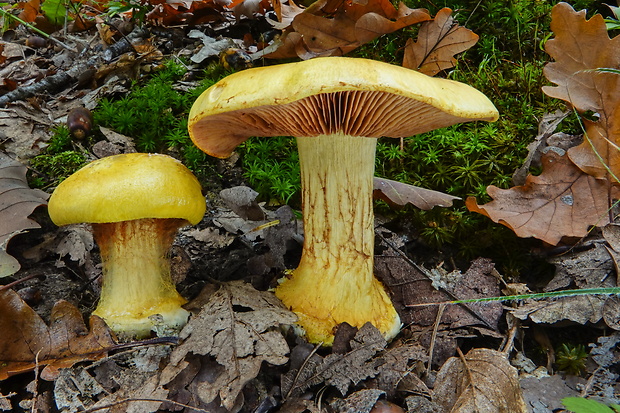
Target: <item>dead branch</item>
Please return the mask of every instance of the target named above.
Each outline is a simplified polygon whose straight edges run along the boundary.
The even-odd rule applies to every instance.
[[[49,76],[38,82],[24,87],[18,88],[4,95],[0,96],[0,107],[4,107],[10,103],[19,100],[24,100],[31,97],[45,93],[54,94],[66,89],[76,83],[79,76],[83,73],[90,69],[96,69],[102,64],[107,64],[121,55],[133,49],[131,41],[145,36],[145,31],[141,29],[136,29],[118,42],[110,46],[104,51],[96,54],[84,61],[76,64],[67,71],[60,71],[53,75]]]

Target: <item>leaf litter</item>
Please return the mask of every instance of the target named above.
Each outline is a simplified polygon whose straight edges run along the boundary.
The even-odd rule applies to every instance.
[[[174,350],[146,352],[141,356],[135,350],[125,359],[116,356],[98,361],[87,369],[80,365],[60,370],[55,389],[57,399],[66,401],[65,408],[74,412],[87,407],[117,404],[108,411],[154,411],[159,408],[180,409],[183,403],[222,412],[222,404],[237,410],[245,395],[242,387],[252,387],[254,378],[263,365],[281,365],[288,361],[288,348],[279,330],[280,326],[291,323],[283,309],[267,311],[270,324],[247,327],[257,321],[247,314],[257,311],[254,301],[233,305],[233,292],[253,295],[243,287],[227,287],[228,295],[218,290],[204,295],[204,301],[194,308],[203,323],[224,322],[232,332],[220,327],[195,325]],[[441,352],[443,361],[452,355],[463,338],[484,335],[498,338],[497,328],[503,309],[498,304],[448,306],[440,316],[436,307],[405,307],[406,303],[415,304],[417,295],[428,301],[440,302],[453,299],[499,295],[499,283],[491,264],[476,260],[467,272],[445,270],[442,265],[429,269],[413,266],[402,255],[405,240],[382,229],[378,232],[392,244],[381,243],[377,260],[378,274],[393,290],[403,318],[407,323],[404,335],[413,334],[419,328],[437,328],[434,357]],[[297,368],[289,393],[303,395],[327,384],[341,395],[329,404],[336,411],[369,411],[378,399],[395,394],[397,388],[417,388],[429,398],[433,394],[418,377],[415,367],[428,362],[428,349],[403,339],[388,347],[363,329],[341,339],[341,346],[332,353],[299,344],[292,349],[289,374]],[[283,28],[289,23],[281,52],[288,51],[303,58],[332,53],[337,54],[408,22],[410,9],[389,7],[382,1],[372,5],[323,1],[306,9],[291,3],[276,3],[276,12]],[[473,41],[474,37],[462,30],[455,37],[449,36],[456,27],[445,8],[432,19],[418,10],[411,19],[422,23],[428,33],[407,45],[420,48],[423,64],[417,66],[423,71],[446,70],[462,44]],[[263,248],[268,245],[268,253],[260,255],[254,272],[262,274],[290,267],[285,263],[288,252],[300,243],[302,234],[293,224],[295,220],[287,210],[268,218],[282,222],[265,228],[257,237],[242,241],[251,248]],[[491,375],[513,375],[497,352],[482,356],[472,352],[460,358],[462,366],[447,371],[448,381],[469,376],[455,405],[445,407],[446,411],[461,403],[466,406],[498,389],[491,385],[475,386],[470,382],[484,383],[484,379],[471,373],[490,359],[497,368]],[[227,5],[207,1],[199,2],[160,3],[147,18],[163,25],[202,21],[218,22],[225,13]],[[254,232],[243,229],[250,216],[236,214],[240,220],[226,229],[209,227],[185,231],[181,239],[207,243],[211,251],[231,248],[238,236]],[[598,270],[611,268],[609,262],[596,268],[592,276],[571,270],[569,262],[560,257],[556,277],[546,290],[572,285],[591,285],[600,274]],[[553,310],[549,301],[544,303],[549,309],[537,309],[540,316],[545,312],[547,322],[555,322],[568,313],[596,314],[576,321],[580,323],[605,317],[605,309],[613,308],[612,300],[607,300],[591,313],[563,302],[561,311]],[[546,129],[540,141],[569,152],[570,159],[582,170],[593,167],[592,156],[550,142],[558,135]],[[89,243],[85,239],[82,247],[73,248],[54,247],[47,252],[78,264],[88,262]],[[604,367],[616,360],[617,339],[594,345],[592,351]],[[320,411],[315,401],[290,398],[280,411]],[[594,139],[603,138],[612,124],[611,115],[585,125]],[[440,411],[440,407],[427,399],[411,396],[406,399],[410,411]],[[575,28],[584,27],[597,33],[589,25],[600,24],[595,20],[586,24],[561,5],[554,17],[573,19]],[[116,71],[133,71],[137,66],[135,59],[124,67],[106,67],[95,77],[99,83]],[[590,91],[580,96],[583,101],[608,106],[615,102],[613,96],[597,96]],[[403,189],[392,194],[400,206],[410,203],[425,208],[411,199],[421,196]],[[323,28],[324,44],[303,41],[295,31],[313,33]],[[599,255],[606,251],[612,258],[612,275],[615,263],[612,235],[607,235],[607,244],[593,248]],[[610,396],[613,377],[600,377],[601,393]],[[260,1],[239,14],[263,14]],[[35,150],[47,138],[43,134],[32,147],[24,146],[23,154]],[[237,340],[238,336],[246,341],[221,349],[228,336]],[[428,345],[430,334],[419,334],[411,340]],[[339,27],[333,23],[346,20],[345,11],[358,20]],[[542,144],[531,150],[534,165],[542,153]],[[221,316],[202,315],[201,306],[208,306]],[[609,78],[593,80],[596,86],[608,86]],[[512,378],[505,383],[518,397]],[[611,360],[600,361],[605,352],[612,353]],[[342,370],[353,374],[345,375],[333,366],[344,366]],[[152,402],[139,402],[141,398],[159,399]],[[453,202],[442,198],[436,205]],[[340,33],[344,34],[344,41],[334,38]],[[580,257],[593,263],[593,256]],[[435,388],[435,401],[442,399]],[[117,150],[126,151],[123,143]],[[189,56],[197,51],[190,47]]]

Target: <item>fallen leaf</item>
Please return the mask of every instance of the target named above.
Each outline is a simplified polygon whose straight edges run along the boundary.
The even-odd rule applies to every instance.
[[[159,385],[160,365],[165,362],[170,353],[169,346],[159,344],[158,346],[142,347],[122,357],[109,358],[93,366],[83,366],[77,365],[70,368],[62,369],[54,384],[54,401],[56,405],[62,412],[99,411],[110,413],[149,413],[157,411],[173,411],[159,408],[167,397],[169,391]]]
[[[542,323],[551,324],[565,320],[574,322],[583,325],[590,323],[597,323],[602,319],[603,315],[602,311],[607,297],[598,295],[580,295],[576,296],[562,297],[553,300],[545,300],[539,301],[527,300],[515,310],[510,311],[517,318],[523,320],[529,319],[538,324]]]
[[[383,391],[376,389],[362,389],[350,395],[344,399],[334,399],[330,404],[336,413],[369,413],[373,408],[379,399],[384,393]]]
[[[454,67],[456,63],[455,55],[465,51],[473,46],[478,40],[478,36],[470,30],[458,25],[451,16],[452,10],[448,8],[442,8],[436,15],[433,20],[423,22],[420,27],[416,41],[409,39],[406,44],[403,61],[404,67],[419,71],[430,76],[434,76],[441,71]]]
[[[480,213],[510,228],[520,237],[535,237],[555,246],[564,237],[581,237],[587,234],[591,226],[603,226],[609,223],[609,185],[607,181],[586,175],[571,162],[566,155],[562,156],[553,151],[549,151],[542,157],[543,171],[539,176],[528,176],[524,185],[505,190],[490,185],[487,190],[493,201],[480,206],[472,196],[466,200],[466,206],[471,211]]]
[[[555,257],[550,257],[547,261],[555,266],[556,270],[553,278],[544,288],[544,292],[575,288],[609,288],[616,287],[616,277],[614,263],[610,256],[610,251],[601,243],[595,242],[588,248],[581,250],[572,251]]]
[[[203,42],[203,47],[194,54],[190,59],[193,63],[200,63],[210,57],[219,55],[223,51],[231,47],[235,47],[235,43],[229,38],[217,39],[210,37],[198,30],[192,30],[188,33],[188,37],[199,39]]]
[[[239,216],[244,219],[254,221],[260,221],[265,219],[267,216],[256,200],[259,194],[259,193],[246,186],[235,186],[237,187],[228,188],[220,191],[220,197],[225,204],[229,208]]]
[[[305,343],[296,346],[291,353],[291,365],[289,371],[282,376],[281,382],[282,392],[285,399],[298,397],[306,390],[315,385],[323,384],[333,386],[339,391],[342,396],[346,395],[350,387],[372,379],[372,385],[368,382],[368,386],[372,386],[381,392],[393,393],[399,382],[404,378],[402,372],[409,370],[411,361],[425,361],[427,352],[423,347],[417,344],[402,344],[386,350],[387,343],[379,331],[371,323],[366,323],[355,334],[349,342],[349,350],[343,354],[333,353],[322,358],[313,351],[313,347]]]
[[[345,354],[330,354],[319,362],[302,364],[299,371],[292,369],[282,377],[282,391],[288,397],[294,397],[310,387],[322,383],[333,386],[344,396],[347,392],[350,385],[354,385],[370,377],[374,377],[377,373],[373,357],[386,347],[387,343],[379,331],[371,323],[367,323],[358,330],[351,342],[351,351]]]
[[[563,111],[558,110],[553,113],[544,114],[538,126],[538,133],[534,140],[527,146],[528,154],[521,167],[514,172],[512,178],[513,185],[523,185],[529,172],[531,167],[540,167],[540,163],[542,154],[550,145],[547,141],[554,133],[557,127],[570,113],[569,111]],[[566,146],[564,150],[569,149]]]
[[[618,148],[620,141],[620,96],[616,92],[620,87],[620,76],[616,73],[602,72],[597,69],[620,67],[620,35],[610,40],[604,19],[599,13],[586,21],[586,10],[577,12],[567,3],[562,2],[553,7],[551,27],[555,37],[546,42],[545,50],[555,60],[544,67],[545,78],[558,86],[543,86],[543,92],[552,97],[564,100],[582,114],[590,111],[600,118],[596,122],[586,121],[586,129],[592,145],[586,141],[580,146],[569,151],[569,155],[572,161],[587,173],[599,178],[607,176],[608,172],[600,159],[609,167],[614,175],[620,176],[620,152]],[[593,146],[599,156],[594,153]]]
[[[0,330],[3,334],[0,338],[0,380],[4,380],[13,375],[33,370],[37,365],[44,366],[39,376],[46,380],[53,380],[58,376],[60,368],[69,367],[78,362],[89,360],[97,360],[106,356],[107,350],[116,344],[113,336],[101,318],[93,315],[90,319],[90,330],[86,328],[81,314],[77,308],[66,301],[58,301],[52,309],[49,328],[45,323],[14,291],[7,289],[0,292]]]
[[[452,413],[469,413],[473,412],[482,413],[526,413],[527,409],[521,393],[517,371],[510,364],[505,354],[497,351],[481,348],[477,348],[469,351],[463,358],[453,357],[444,364],[437,375],[435,383],[433,400]]]
[[[370,41],[380,36],[430,19],[426,9],[410,9],[401,2],[397,9],[387,0],[369,0],[365,2],[331,1],[317,2],[302,12],[295,15],[290,26],[283,34],[281,38],[281,46],[274,52],[265,56],[269,58],[284,58],[299,57],[303,59],[308,59],[319,56],[341,56]]]
[[[618,329],[617,319],[618,313],[615,296],[597,295],[582,295],[580,296],[554,297],[525,300],[515,309],[510,311],[514,316],[522,320],[529,319],[537,323],[553,324],[558,322],[567,320],[583,325],[590,323],[597,323],[604,319],[608,326],[614,329]],[[592,248],[581,251],[571,252],[549,259],[549,263],[556,265],[556,272],[554,277],[544,288],[545,292],[576,288],[612,288],[617,286],[615,274],[615,267],[608,248],[599,243],[594,243]]]
[[[8,276],[18,271],[20,267],[19,262],[6,252],[7,245],[11,238],[29,229],[40,228],[39,224],[28,217],[38,206],[45,205],[49,195],[43,191],[29,188],[26,179],[26,166],[12,159],[7,155],[0,152],[0,277]]]
[[[277,298],[271,292],[261,292],[242,282],[237,281],[220,285],[219,290],[212,294],[209,300],[197,316],[193,317],[179,335],[185,341],[171,352],[170,362],[163,370],[160,384],[167,386],[175,379],[184,377],[184,370],[193,368],[192,363],[196,363],[194,356],[201,357],[199,363],[210,366],[210,376],[200,375],[190,375],[190,379],[179,384],[180,379],[176,381],[176,394],[189,386],[194,387],[202,402],[207,404],[219,398],[221,405],[230,410],[234,406],[238,396],[246,383],[256,377],[263,362],[280,365],[288,361],[289,348],[279,329],[280,326],[294,323],[297,318],[293,313],[285,309]]]
[[[545,375],[541,377],[532,376],[522,378],[520,381],[524,399],[526,403],[532,410],[531,412],[540,411],[540,406],[544,406],[543,412],[548,412],[561,411],[562,407],[560,400],[565,397],[572,396],[578,396],[579,393],[568,385],[566,380],[559,375],[553,375],[551,376]]]
[[[429,210],[437,206],[444,207],[448,207],[452,206],[453,201],[461,198],[439,192],[383,178],[375,177],[373,181],[373,194],[374,198],[382,200],[393,206],[403,206],[411,204],[423,210]]]

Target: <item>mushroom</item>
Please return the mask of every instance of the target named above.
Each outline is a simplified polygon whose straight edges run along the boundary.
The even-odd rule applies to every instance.
[[[179,227],[200,222],[206,210],[206,203],[201,191],[201,185],[193,174],[177,160],[169,156],[157,154],[130,153],[101,158],[87,165],[59,184],[49,200],[48,209],[52,221],[59,226],[80,223],[91,223],[95,239],[100,249],[103,272],[101,294],[97,307],[93,313],[103,318],[113,331],[125,337],[146,337],[155,325],[177,330],[187,322],[189,312],[181,307],[186,301],[177,291],[170,274],[170,265],[167,255]]]
[[[410,136],[458,123],[477,120],[494,121],[499,117],[496,108],[483,94],[467,85],[446,79],[432,78],[415,71],[382,62],[356,58],[326,57],[295,63],[250,69],[230,75],[206,90],[195,102],[190,112],[188,127],[194,144],[209,155],[222,158],[229,156],[237,145],[254,135],[263,137],[289,135],[297,138],[301,174],[303,221],[305,237],[300,265],[276,289],[275,294],[299,316],[298,323],[309,341],[329,345],[333,340],[334,327],[343,322],[359,327],[370,321],[389,340],[400,330],[400,319],[384,287],[373,275],[374,220],[372,199],[376,138]]]

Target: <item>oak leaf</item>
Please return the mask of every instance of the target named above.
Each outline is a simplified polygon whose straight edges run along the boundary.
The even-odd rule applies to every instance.
[[[524,185],[505,190],[490,185],[487,190],[493,201],[480,206],[472,196],[466,200],[466,205],[470,211],[478,212],[511,229],[520,237],[535,237],[555,246],[564,237],[581,237],[587,234],[590,226],[603,226],[609,223],[609,183],[603,179],[597,179],[585,174],[572,163],[565,154],[561,155],[553,151],[549,151],[542,158],[543,172],[538,176],[528,176]]]
[[[49,195],[43,191],[29,188],[26,179],[26,167],[5,154],[0,153],[0,277],[8,276],[18,271],[20,266],[17,260],[6,252],[6,247],[12,237],[29,229],[40,228],[39,224],[28,218],[35,208],[45,204]]]
[[[491,349],[477,348],[470,350],[463,358],[452,357],[443,365],[438,374],[435,383],[433,399],[448,411],[455,413],[467,413],[471,412],[486,413],[509,412],[513,413],[528,412],[521,391],[517,371],[509,362],[505,354]]]
[[[422,23],[418,34],[417,41],[410,39],[406,43],[403,61],[403,67],[417,70],[432,77],[441,71],[454,67],[456,63],[455,55],[472,47],[478,40],[478,36],[470,30],[458,25],[451,16],[452,10],[448,8],[442,8],[432,20]]]
[[[282,45],[274,52],[266,56],[270,58],[285,58],[298,57],[305,59],[321,56],[341,56],[370,41],[380,36],[400,29],[404,27],[431,19],[426,10],[409,8],[402,3],[396,8],[387,0],[369,0],[365,2],[320,0],[300,13],[296,14],[292,20],[291,25],[283,34],[281,39]],[[279,17],[283,18],[282,10]]]
[[[426,360],[426,352],[423,347],[412,343],[399,345],[386,350],[387,343],[379,331],[371,323],[366,323],[355,334],[349,343],[350,350],[342,354],[335,352],[324,357],[318,355],[304,344],[300,344],[292,350],[290,370],[282,376],[282,391],[285,398],[293,398],[301,395],[304,391],[313,386],[323,384],[333,386],[344,396],[352,385],[356,385],[365,380],[374,378],[374,387],[386,392],[393,392],[403,377],[402,372],[407,371],[411,360],[422,361]]]
[[[587,139],[579,146],[568,151],[571,160],[585,172],[599,178],[608,176],[608,172],[620,177],[620,96],[617,92],[620,88],[620,74],[599,70],[609,68],[616,69],[620,68],[620,36],[610,39],[602,16],[598,14],[586,21],[586,10],[576,12],[568,3],[558,3],[552,10],[551,28],[555,36],[546,43],[545,50],[555,60],[544,67],[544,76],[557,86],[543,86],[544,93],[552,97],[565,100],[580,113],[592,112],[599,119],[595,121],[587,121]]]
[[[52,308],[49,328],[38,314],[23,301],[16,292],[7,289],[0,292],[0,342],[0,380],[4,380],[13,375],[33,370],[38,365],[44,367],[39,375],[46,380],[52,380],[57,377],[60,368],[65,368],[82,361],[102,359],[116,343],[113,336],[101,318],[93,315],[90,319],[90,331],[85,325],[80,312],[76,307],[65,301],[59,301]]]
[[[196,389],[202,403],[207,404],[219,398],[219,403],[230,411],[245,384],[257,376],[263,362],[280,365],[288,361],[289,348],[279,329],[281,325],[294,323],[297,318],[293,313],[285,309],[280,302],[272,293],[258,291],[249,285],[239,281],[220,285],[219,289],[211,295],[199,314],[191,319],[179,336],[185,341],[171,352],[170,362],[163,370],[160,384],[168,387],[172,381],[177,388],[183,377],[189,375],[184,370],[193,368],[192,362],[210,366],[211,373],[208,378],[203,375],[192,377],[190,381],[181,385]]]

